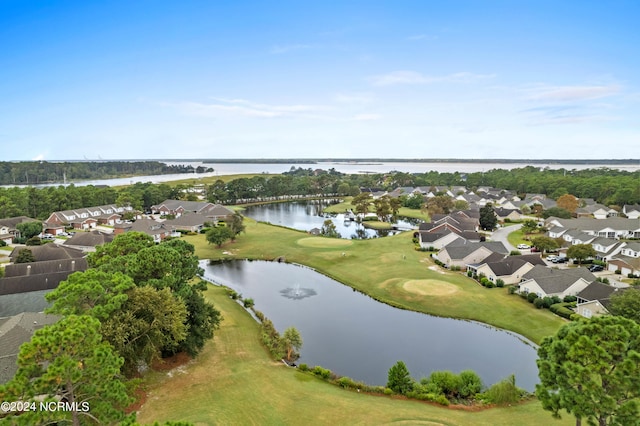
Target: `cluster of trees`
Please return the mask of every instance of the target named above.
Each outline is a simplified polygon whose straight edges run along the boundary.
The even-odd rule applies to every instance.
[[[80,162],[62,162],[28,161],[26,162],[0,162],[0,185],[12,185],[54,183],[61,183],[65,181],[114,178],[124,176],[173,174],[182,173],[193,173],[212,172],[213,168],[200,167],[196,168],[188,165],[168,165],[164,163],[155,161],[140,161],[136,162],[122,161]]]
[[[351,204],[354,205],[355,213],[365,215],[371,211],[373,206],[373,210],[380,221],[387,222],[393,221],[394,218],[397,217],[399,210],[403,205],[403,201],[399,198],[390,197],[386,195],[376,199],[375,200],[370,192],[362,192],[352,198]]]
[[[206,239],[209,244],[215,244],[219,249],[226,241],[230,240],[235,241],[236,237],[245,230],[244,218],[241,214],[236,212],[232,217],[223,224],[218,224],[213,226],[206,231]]]
[[[183,351],[195,357],[220,324],[221,314],[202,296],[207,284],[196,278],[202,274],[192,245],[179,239],[156,244],[146,234],[131,232],[117,236],[111,243],[101,246],[87,258],[91,268],[71,275],[45,298],[53,305],[46,312],[63,316],[59,322],[36,332],[32,341],[22,346],[18,359],[19,369],[14,379],[0,389],[1,400],[37,401],[43,397],[47,400],[77,402],[76,409],[68,411],[22,413],[8,420],[36,424],[71,421],[75,424],[94,423],[110,423],[125,419],[124,410],[132,401],[127,380],[157,359]]]
[[[457,374],[450,371],[433,371],[428,378],[424,378],[417,382],[412,378],[404,362],[399,361],[388,370],[387,388],[394,393],[418,399],[432,401],[448,406],[451,401],[466,403],[476,400],[488,403],[500,404],[513,403],[522,399],[527,393],[515,385],[515,377],[511,377],[493,385],[483,392],[484,387],[481,378],[473,370],[465,370]]]

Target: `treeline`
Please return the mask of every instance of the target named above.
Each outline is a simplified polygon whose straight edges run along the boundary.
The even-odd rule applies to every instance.
[[[592,198],[604,205],[640,204],[640,171],[630,172],[610,169],[562,170],[540,170],[534,167],[526,167],[521,169],[505,170],[499,169],[468,174],[431,172],[415,174],[400,172],[391,172],[383,174],[343,174],[334,170],[294,169],[284,174],[271,176],[260,175],[249,178],[240,178],[226,182],[219,180],[206,187],[205,197],[210,202],[226,204],[279,200],[313,196],[355,196],[362,191],[389,190],[399,187],[464,186],[472,190],[485,186],[514,191],[522,196],[528,193],[542,193],[555,199],[564,194],[571,194],[581,198]],[[197,200],[197,196],[191,192],[185,191],[186,185],[153,184],[148,182],[131,185],[120,189],[90,186],[77,187],[73,185],[41,188],[29,187],[0,188],[0,218],[25,215],[37,219],[45,219],[51,212],[106,204],[129,205],[142,212],[166,199],[178,199]]]
[[[0,185],[32,185],[69,182],[81,180],[104,179],[127,176],[172,174],[181,173],[198,173],[214,171],[210,168],[202,167],[195,168],[188,165],[169,165],[156,161],[140,161],[136,162],[124,161],[80,162],[59,162],[31,161],[29,162],[0,162]]]

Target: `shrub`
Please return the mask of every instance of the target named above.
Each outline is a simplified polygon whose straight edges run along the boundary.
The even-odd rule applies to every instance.
[[[254,305],[254,300],[251,298],[246,298],[248,299],[244,299],[243,304],[245,308],[252,308]]]
[[[473,275],[473,271],[469,270],[467,272],[467,276],[470,277],[474,276]]]
[[[260,311],[256,310],[254,310],[254,313],[256,317],[261,322],[263,322],[265,318],[264,314]]]
[[[325,369],[319,366],[316,366],[311,370],[313,374],[326,380],[330,378],[332,374],[331,370]]]
[[[7,244],[4,240],[0,240],[0,247],[4,247],[8,245]]]
[[[392,395],[393,393],[393,391],[389,388],[384,388],[384,392],[383,390],[384,395]]]
[[[619,269],[618,269],[614,271],[615,274],[620,275],[621,275],[622,271]]]
[[[478,374],[472,370],[464,370],[459,373],[460,382],[461,382],[459,389],[459,395],[464,398],[472,397],[480,392],[481,392],[483,386],[482,381]]]
[[[492,288],[496,285],[493,282],[489,281],[487,282],[485,287],[488,288]]]
[[[515,286],[509,286],[508,291],[509,294],[515,294],[517,289]]]
[[[519,388],[515,384],[515,376],[512,375],[507,378],[493,385],[482,395],[482,399],[489,403],[501,405],[504,404],[516,403],[525,395],[525,391]]]
[[[353,388],[357,387],[355,382],[350,378],[345,376],[338,379],[337,382],[338,385],[343,388]]]
[[[483,278],[479,278],[481,279],[479,280],[481,285],[486,287],[491,282],[485,277],[481,277]]]
[[[309,370],[309,368],[307,364],[305,363],[303,363],[298,366],[299,370],[305,372]]]
[[[539,298],[538,297],[538,295],[532,292],[527,294],[527,298],[528,302],[533,303],[535,299]]]
[[[443,394],[447,396],[454,397],[458,395],[461,387],[462,387],[462,380],[458,375],[450,371],[433,371],[429,377],[428,384],[436,388],[438,394]]]
[[[554,302],[553,298],[547,296],[541,299],[542,305],[545,309],[549,309],[554,303]],[[557,303],[556,301],[555,303]]]
[[[521,252],[517,250],[514,250],[510,251],[509,255],[512,256],[517,256],[521,255]]]
[[[564,297],[563,302],[565,303],[569,303],[577,301],[577,297],[572,295],[568,295]]]
[[[570,303],[556,303],[558,304],[554,304],[549,308],[551,312],[567,319],[571,319],[571,317],[574,313],[572,310],[567,307],[571,305]]]
[[[505,284],[503,280],[501,279],[497,279],[496,282],[496,287],[500,288],[504,287]]]
[[[544,307],[544,303],[543,299],[539,298],[536,298],[533,302],[534,306],[538,309],[540,309]]]

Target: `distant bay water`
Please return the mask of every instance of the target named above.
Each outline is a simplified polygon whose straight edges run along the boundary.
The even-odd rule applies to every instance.
[[[158,160],[170,165],[190,165],[196,168],[200,166],[215,170],[207,173],[155,175],[139,176],[123,178],[89,180],[69,182],[77,186],[96,185],[121,186],[148,182],[159,183],[185,179],[192,179],[196,180],[206,177],[241,174],[281,174],[295,168],[328,170],[332,168],[339,172],[349,174],[382,173],[393,171],[399,171],[407,173],[424,173],[432,171],[443,173],[466,173],[483,172],[495,169],[504,169],[508,170],[530,166],[540,168],[576,170],[604,168],[622,170],[632,172],[640,170],[640,160],[634,164],[585,163],[523,162],[473,162],[469,161],[457,162],[396,162],[388,161],[376,162],[338,161],[334,162],[300,163],[295,162],[287,163],[283,162],[273,163],[233,163],[229,162],[219,163],[206,163],[202,161]],[[57,186],[63,183],[36,185],[39,186]]]

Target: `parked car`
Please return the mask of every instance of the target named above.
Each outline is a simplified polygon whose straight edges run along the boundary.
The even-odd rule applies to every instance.
[[[559,257],[555,255],[549,255],[546,257],[547,261],[553,261]]]
[[[529,245],[525,244],[520,244],[516,247],[519,249],[529,249],[530,247]]]
[[[592,272],[600,272],[604,270],[604,267],[601,265],[592,265],[589,267],[589,271]]]
[[[556,263],[567,263],[569,260],[569,258],[567,257],[557,257],[551,262]]]

